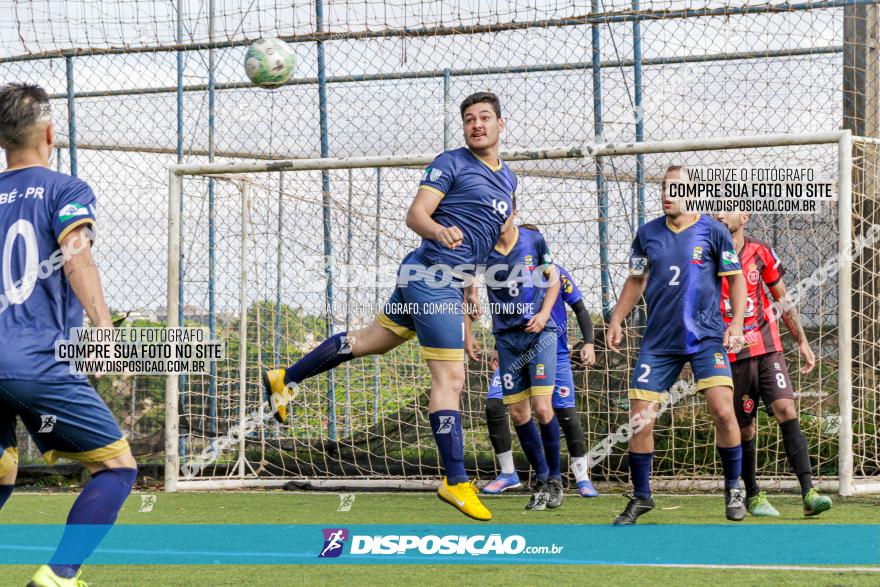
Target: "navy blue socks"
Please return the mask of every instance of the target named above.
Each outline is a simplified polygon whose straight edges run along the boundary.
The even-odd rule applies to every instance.
[[[464,458],[463,437],[459,410],[439,410],[428,415],[432,431],[435,440],[448,484],[453,485],[467,482],[468,478],[463,463]]]
[[[333,369],[341,364],[354,358],[351,343],[345,331],[334,335],[325,340],[294,364],[285,370],[284,384],[299,383],[306,379]]]

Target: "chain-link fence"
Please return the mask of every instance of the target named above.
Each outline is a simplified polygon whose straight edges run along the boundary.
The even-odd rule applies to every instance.
[[[142,324],[165,322],[167,167],[170,163],[436,152],[462,144],[457,104],[472,91],[490,89],[501,97],[506,125],[504,148],[799,132],[852,128],[858,134],[876,134],[876,64],[870,50],[877,36],[877,2],[833,0],[800,4],[703,0],[505,3],[438,2],[391,3],[367,1],[323,3],[229,2],[106,2],[41,0],[13,6],[0,17],[0,57],[6,80],[37,82],[51,91],[57,142],[53,163],[60,171],[76,173],[92,185],[98,195],[100,235],[97,253],[110,306]],[[617,260],[642,219],[657,213],[654,180],[664,162],[647,160],[644,175],[633,160],[606,160],[607,193],[597,194],[594,165],[575,170],[580,176],[524,176],[523,210],[572,248],[561,259],[575,271],[598,322],[616,290],[601,292],[601,271],[618,272],[617,266],[601,267],[596,218],[600,197],[619,207],[620,218],[608,224],[608,257]],[[412,241],[399,219],[412,187],[401,173],[373,171],[331,174],[332,201],[343,207],[350,189],[357,209],[359,194],[385,193],[381,210],[362,213],[377,220],[377,227],[357,216],[333,215],[332,232],[341,242],[380,243],[379,256],[396,260]],[[161,461],[164,383],[155,376],[105,379],[98,383],[142,459]],[[208,235],[190,231],[185,223],[181,303],[187,320],[220,326],[234,305],[225,272],[233,270],[218,255],[214,275],[206,274]],[[831,245],[826,218],[761,218],[759,232],[779,249],[795,281],[821,263]],[[297,68],[289,84],[272,91],[251,87],[244,76],[243,59],[248,42],[267,35],[285,38],[297,53]],[[294,345],[265,363],[296,358],[314,337],[320,339],[328,319],[344,322],[352,316],[327,316],[323,291],[307,303],[283,292],[279,301],[312,327],[291,331],[279,320],[262,325],[263,340],[285,339]],[[259,211],[278,233],[310,236],[281,243],[321,254],[321,213],[293,213],[283,198]],[[822,333],[833,326],[834,288],[804,308],[806,325],[822,356],[832,355],[835,342]],[[203,214],[212,190],[218,206],[229,186],[198,181],[184,190],[185,216]],[[294,187],[278,176],[278,193],[316,205],[321,201],[320,177],[303,176]],[[364,419],[377,418],[380,396],[363,404]],[[589,398],[613,383],[583,380]],[[215,244],[237,237],[218,221]],[[409,377],[422,377],[424,369],[413,355]],[[321,93],[326,95],[326,126],[321,125]],[[809,156],[801,163],[827,165],[827,159]],[[470,392],[479,394],[484,381],[469,380]],[[556,191],[575,194],[563,200],[550,195]],[[339,418],[339,430],[355,426]],[[347,238],[347,217],[356,219]]]

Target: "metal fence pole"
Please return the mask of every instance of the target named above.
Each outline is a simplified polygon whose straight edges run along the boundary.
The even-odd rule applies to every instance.
[[[606,320],[610,317],[611,309],[611,286],[609,262],[608,213],[608,196],[601,157],[596,157],[596,177],[598,193],[598,221],[600,248],[600,260],[602,303],[603,316]],[[591,28],[592,38],[592,76],[595,142],[604,143],[603,117],[602,112],[601,71],[601,41],[599,24],[592,24]],[[599,0],[591,0],[592,12],[597,15],[600,11]]]
[[[444,151],[449,150],[449,144],[451,131],[450,126],[450,102],[451,80],[451,68],[447,68],[443,70],[443,147]]]
[[[210,340],[216,340],[216,294],[215,290],[216,276],[216,246],[215,242],[216,220],[215,185],[213,178],[208,178],[208,298],[209,312],[208,321]],[[214,49],[210,49],[208,67],[208,161],[213,163],[215,156],[216,112],[216,95],[215,90],[216,78]],[[210,370],[208,394],[209,398],[209,435],[214,438],[217,433],[217,417],[216,408],[217,404],[216,367],[216,361],[210,361]],[[210,0],[209,5],[208,34],[209,42],[214,41],[215,11],[215,0]]]
[[[635,113],[636,120],[635,131],[635,142],[644,142],[644,121],[645,115],[643,105],[643,81],[641,35],[641,22],[636,19],[633,23],[633,65]],[[644,155],[636,155],[636,182],[638,227],[646,222],[645,197],[645,176]],[[632,0],[632,10],[637,13],[640,9],[640,0]]]
[[[381,213],[382,191],[381,168],[376,168],[376,212],[375,255],[376,277],[374,292],[374,304],[378,308],[379,294],[379,271],[378,271],[380,260],[380,225]],[[374,424],[378,424],[379,418],[379,397],[380,375],[380,365],[378,356],[374,356],[373,406]]]
[[[72,54],[65,55],[66,82],[67,98],[68,122],[68,146],[70,159],[69,164],[70,175],[78,176],[77,153],[76,120],[75,111],[75,102],[73,58]]]
[[[333,266],[332,225],[332,203],[330,195],[330,178],[329,171],[323,170],[321,175],[322,191],[323,225],[325,268],[327,278],[326,295],[327,320],[326,331],[326,336],[330,338],[334,333],[333,321],[334,315],[334,289]],[[317,41],[317,54],[319,105],[320,139],[321,158],[329,157],[329,130],[327,106],[327,89],[325,55],[325,47],[323,41]],[[332,370],[328,372],[328,435],[331,440],[336,440],[335,376]],[[322,33],[324,26],[323,0],[316,0],[315,4],[317,33]]]
[[[177,323],[180,327],[185,325],[184,311],[185,307],[185,260],[183,256],[184,212],[183,177],[179,177],[178,193],[179,215],[176,228],[179,232],[178,241],[179,258],[178,263],[178,288]],[[184,51],[177,51],[177,60],[177,163],[183,163],[183,144],[184,122],[183,99],[184,69]],[[177,410],[186,412],[186,374],[182,373],[178,380],[178,388],[179,398]],[[177,23],[176,39],[179,46],[183,43],[183,0],[177,0]],[[182,435],[179,439],[178,451],[181,457],[186,454],[186,437]],[[168,317],[170,323],[170,308],[169,306]]]

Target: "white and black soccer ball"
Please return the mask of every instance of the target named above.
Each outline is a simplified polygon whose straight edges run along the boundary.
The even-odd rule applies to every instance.
[[[245,59],[245,72],[252,83],[260,87],[269,88],[280,86],[287,82],[295,66],[295,54],[292,48],[282,40],[275,38],[261,38],[252,43],[248,49]]]

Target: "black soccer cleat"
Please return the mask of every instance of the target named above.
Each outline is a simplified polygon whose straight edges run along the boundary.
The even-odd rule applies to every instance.
[[[624,494],[624,497],[628,497],[629,501],[623,512],[614,519],[613,525],[631,525],[636,524],[637,519],[642,515],[654,509],[656,505],[652,497],[642,497],[628,494]]]
[[[547,480],[539,480],[535,482],[533,489],[533,493],[529,502],[525,508],[527,510],[533,510],[535,511],[546,510],[550,496]]]
[[[725,491],[725,500],[726,506],[725,511],[727,519],[733,521],[742,521],[746,516],[748,511],[745,502],[745,493],[740,489],[730,489]]]
[[[548,482],[549,488],[549,498],[547,502],[547,509],[555,509],[561,506],[564,498],[563,487],[561,478],[550,478]]]

